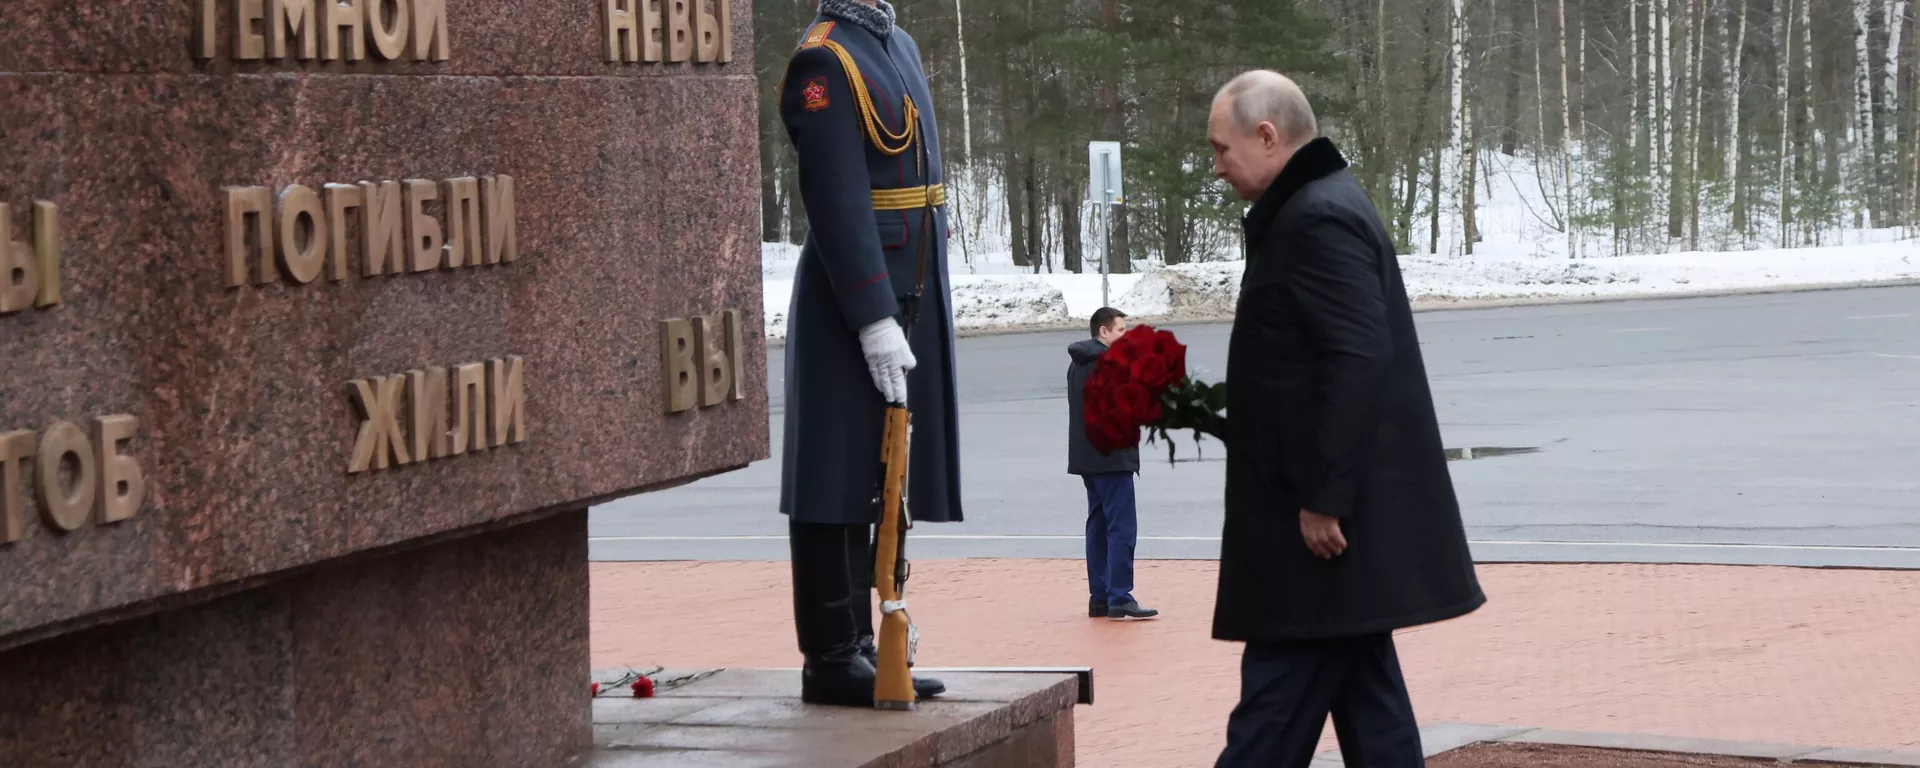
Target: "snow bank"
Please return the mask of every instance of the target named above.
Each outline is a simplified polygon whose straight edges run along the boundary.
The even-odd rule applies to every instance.
[[[1843,285],[1920,279],[1920,240],[1824,248],[1720,253],[1684,253],[1573,260],[1551,259],[1484,260],[1404,256],[1399,260],[1410,299],[1416,304],[1525,299],[1570,299],[1679,295],[1791,287]],[[1184,319],[1224,318],[1232,315],[1243,265],[1238,262],[1180,265],[1153,272],[1119,303],[1137,315]]]
[[[1404,256],[1399,259],[1410,300],[1425,305],[1481,301],[1649,297],[1810,286],[1834,286],[1920,279],[1920,240],[1820,248],[1718,253],[1683,253],[1572,260],[1551,258],[1485,259]],[[1100,302],[1100,275],[1052,274],[1048,275],[953,275],[956,324],[962,331],[1073,324],[1090,315]],[[1109,275],[1111,304],[1135,317],[1155,321],[1223,319],[1232,316],[1244,263],[1214,262],[1161,268],[1142,275]],[[765,284],[769,338],[783,338],[791,280],[770,280]]]
[[[981,330],[1069,324],[1074,320],[1065,294],[1048,279],[1035,276],[956,277],[952,290],[956,328],[963,330]],[[765,283],[764,306],[768,338],[785,338],[792,280],[770,280]],[[1098,296],[1097,275],[1093,286],[1096,300]]]

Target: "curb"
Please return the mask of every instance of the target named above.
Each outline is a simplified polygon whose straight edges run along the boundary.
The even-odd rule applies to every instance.
[[[1611,296],[1548,297],[1446,301],[1415,301],[1411,308],[1416,314],[1437,312],[1554,306],[1572,306],[1651,301],[1660,301],[1808,293],[1920,286],[1920,279],[1908,279],[1822,284],[1793,284],[1743,289],[1730,289],[1675,293],[1624,294]],[[1083,322],[1070,322],[956,330],[955,336],[959,338],[1047,333],[1080,328]],[[1134,319],[1152,322],[1157,327],[1172,327],[1221,324],[1232,321],[1232,315],[1187,317],[1174,320],[1142,315]],[[767,348],[785,347],[783,338],[766,338]]]
[[[1883,750],[1869,750],[1633,734],[1571,731],[1513,726],[1439,723],[1421,727],[1420,732],[1425,757],[1430,758],[1475,745],[1496,743],[1575,747],[1641,752],[1654,752],[1684,755],[1765,759],[1787,764],[1814,763],[1831,765],[1920,767],[1920,753]],[[1311,768],[1337,768],[1343,764],[1336,748],[1316,756]]]

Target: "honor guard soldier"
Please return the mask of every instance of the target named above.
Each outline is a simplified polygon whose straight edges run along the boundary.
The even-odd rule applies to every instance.
[[[905,501],[913,522],[961,522],[954,341],[946,245],[949,228],[937,130],[927,79],[916,42],[895,24],[893,8],[884,0],[821,0],[819,13],[790,60],[779,94],[780,114],[798,157],[799,190],[810,224],[797,267],[788,315],[781,512],[789,517],[796,634],[804,660],[801,695],[806,703],[873,707],[877,656],[873,627],[874,525],[879,519],[883,432],[888,405],[907,405],[912,418]],[[915,678],[912,686],[919,699],[945,692],[938,680]]]

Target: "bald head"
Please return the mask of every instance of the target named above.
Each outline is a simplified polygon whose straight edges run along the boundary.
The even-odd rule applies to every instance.
[[[1297,148],[1318,135],[1316,118],[1302,89],[1290,78],[1269,70],[1252,70],[1235,77],[1220,89],[1215,98],[1216,105],[1225,104],[1234,127],[1242,131],[1252,132],[1263,122],[1274,126],[1284,141]]]

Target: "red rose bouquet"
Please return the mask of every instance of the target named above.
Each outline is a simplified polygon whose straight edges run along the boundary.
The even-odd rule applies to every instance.
[[[1102,454],[1139,445],[1143,427],[1149,442],[1166,438],[1170,463],[1175,455],[1170,430],[1192,429],[1197,443],[1201,434],[1224,440],[1225,384],[1210,384],[1192,379],[1186,372],[1186,349],[1172,333],[1141,324],[1126,332],[1099,359],[1084,391],[1084,416],[1089,440]]]

